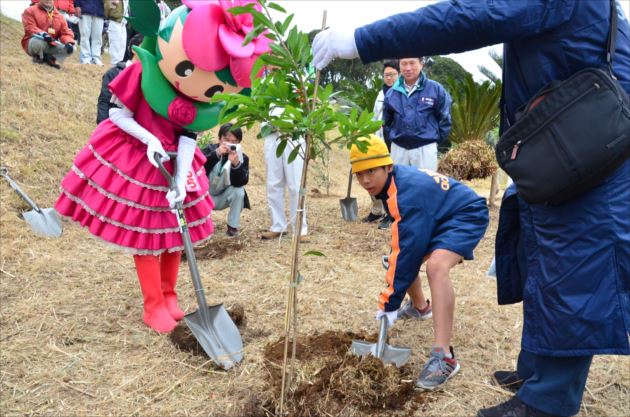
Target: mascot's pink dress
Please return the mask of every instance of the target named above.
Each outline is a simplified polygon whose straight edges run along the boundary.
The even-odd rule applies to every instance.
[[[148,255],[157,255],[165,251],[183,250],[183,245],[176,218],[172,213],[165,196],[169,186],[160,171],[151,165],[146,156],[146,145],[123,131],[108,119],[101,123],[93,133],[88,144],[76,157],[71,170],[62,181],[62,193],[55,207],[59,213],[78,222],[96,236],[133,254]],[[158,138],[166,151],[177,151],[178,138],[183,128],[155,113],[143,97],[140,85],[142,69],[140,63],[135,63],[119,74],[109,86],[114,95],[134,114],[134,119]],[[196,175],[200,190],[188,191],[184,203],[185,213],[193,243],[206,239],[214,232],[210,213],[214,206],[209,194],[209,184],[203,168],[205,157],[198,148],[193,159],[192,172]],[[172,173],[172,163],[167,161],[164,166]]]

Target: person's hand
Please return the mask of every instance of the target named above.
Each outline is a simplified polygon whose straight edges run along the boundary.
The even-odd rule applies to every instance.
[[[176,203],[182,203],[186,196],[185,179],[176,181],[175,185],[175,189],[168,191],[166,195],[167,200],[169,203],[170,208],[175,208]]]
[[[153,137],[147,143],[147,156],[150,162],[154,167],[158,168],[158,164],[155,160],[154,154],[157,153],[160,155],[162,162],[166,162],[170,159],[166,152],[157,138]]]
[[[325,68],[334,58],[351,59],[358,58],[359,56],[354,36],[354,32],[343,32],[331,29],[327,29],[316,36],[313,42],[313,65],[319,70]]]
[[[221,142],[218,147],[216,151],[219,156],[226,155],[230,152],[230,151],[227,144]]]
[[[65,44],[65,49],[67,54],[70,55],[74,52],[74,44],[71,42],[69,42]]]
[[[238,155],[238,153],[239,152],[230,150],[228,155],[228,159],[229,159],[233,167],[236,167],[240,162]]]
[[[378,309],[375,315],[375,318],[380,321],[383,316],[387,317],[388,326],[392,326],[398,317],[398,311],[396,310],[388,312]]]
[[[76,17],[80,18],[81,16],[81,8],[79,7],[75,7],[74,9],[74,13]]]
[[[43,40],[50,44],[52,44],[56,41],[55,40],[50,34],[46,32],[42,32],[42,34]]]

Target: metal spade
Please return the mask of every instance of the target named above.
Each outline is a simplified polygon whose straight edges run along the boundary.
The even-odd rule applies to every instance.
[[[403,366],[408,360],[412,350],[408,348],[391,346],[386,343],[388,326],[387,319],[384,315],[381,319],[379,335],[378,338],[377,343],[371,343],[364,341],[353,340],[349,352],[361,356],[371,355],[380,359],[384,364],[392,363],[397,367]]]
[[[226,370],[232,367],[243,359],[243,344],[239,330],[228,314],[222,303],[209,306],[208,307],[196,262],[194,251],[183,208],[182,203],[177,203],[175,209],[184,245],[184,250],[192,278],[198,305],[198,310],[185,316],[184,321],[207,355],[217,364]],[[161,172],[167,180],[171,191],[175,186],[173,178],[165,168],[161,160],[160,155],[156,153],[155,158]],[[169,155],[173,161],[177,154],[169,152]],[[174,170],[176,169],[174,160]]]
[[[350,168],[348,183],[348,188],[346,198],[339,200],[342,214],[342,218],[347,221],[354,221],[357,219],[358,211],[357,201],[356,198],[350,198],[352,182],[352,168]]]
[[[8,170],[4,167],[0,167],[0,175],[8,182],[10,186],[33,210],[23,212],[22,215],[25,220],[31,227],[34,232],[45,236],[59,238],[62,233],[62,227],[61,220],[57,212],[52,208],[40,208],[34,201],[30,199],[18,185],[8,174]]]

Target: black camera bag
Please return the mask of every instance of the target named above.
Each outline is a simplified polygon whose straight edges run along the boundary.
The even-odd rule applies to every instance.
[[[561,204],[599,185],[630,156],[630,99],[612,73],[612,62],[617,24],[617,18],[614,0],[611,0],[611,24],[607,51],[608,71],[595,68],[587,68],[576,73],[565,81],[553,81],[542,89],[516,113],[516,121],[501,137],[496,147],[496,156],[499,164],[513,179],[521,196],[529,204]]]

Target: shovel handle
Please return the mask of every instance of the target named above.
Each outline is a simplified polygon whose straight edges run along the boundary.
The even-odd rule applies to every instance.
[[[198,305],[198,309],[205,326],[208,327],[210,322],[207,303],[198,268],[192,242],[185,217],[182,201],[175,204],[175,214],[177,218],[184,246],[184,250],[193,282]],[[170,191],[175,188],[173,176],[167,171],[162,162],[160,154],[155,153],[154,158],[160,171],[168,182]],[[173,160],[175,171],[176,169],[176,161],[177,153],[173,152],[167,152],[168,156]]]
[[[9,176],[8,171],[6,167],[0,167],[0,175],[8,182],[10,186],[31,208],[39,213],[42,212],[38,205],[31,199],[25,193],[13,179]]]
[[[387,341],[387,337],[388,325],[387,316],[383,315],[380,320],[381,321],[380,326],[379,334],[376,347],[376,357],[380,359],[383,355],[384,348]]]
[[[350,168],[349,174],[348,185],[347,194],[346,198],[350,198],[352,182],[352,168]]]

